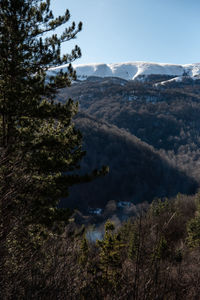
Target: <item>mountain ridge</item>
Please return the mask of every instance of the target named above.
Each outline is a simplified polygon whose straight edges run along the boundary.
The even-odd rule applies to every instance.
[[[104,64],[104,63],[85,64],[75,65],[73,66],[76,71],[78,80],[84,80],[91,76],[102,77],[118,77],[127,80],[140,80],[142,76],[143,78],[151,75],[165,75],[175,77],[183,77],[187,76],[195,79],[200,77],[200,63],[186,64],[181,65],[181,64],[158,63],[150,62],[144,62],[132,62]],[[64,66],[59,66],[55,68],[51,68],[49,71],[50,74],[56,72],[61,69],[66,70],[68,65],[62,65]]]

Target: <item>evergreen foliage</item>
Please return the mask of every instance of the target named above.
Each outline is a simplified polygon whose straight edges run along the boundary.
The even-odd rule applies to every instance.
[[[59,203],[60,199],[68,196],[69,187],[77,183],[88,181],[100,174],[104,173],[103,169],[99,171],[95,171],[91,174],[81,175],[75,173],[79,168],[80,161],[85,153],[81,148],[81,134],[74,126],[72,119],[78,108],[78,104],[69,99],[64,104],[56,103],[55,97],[59,89],[70,85],[71,81],[77,78],[71,65],[73,61],[81,56],[80,48],[76,45],[70,54],[61,55],[61,44],[75,38],[82,28],[81,22],[77,25],[73,22],[59,35],[55,32],[58,28],[64,26],[70,20],[70,14],[68,10],[61,16],[55,18],[50,8],[50,0],[0,0],[0,259],[0,284],[5,290],[9,281],[9,270],[13,270],[12,275],[17,271],[17,262],[26,257],[28,264],[35,264],[31,260],[34,256],[35,247],[39,249],[44,240],[49,238],[49,229],[61,233],[71,213],[68,209],[59,209]],[[68,64],[68,72],[60,71],[54,76],[50,68]],[[11,262],[13,261],[16,267],[12,269]]]
[[[105,235],[103,240],[102,241],[98,241],[98,246],[100,250],[100,255],[99,253],[100,261],[100,268],[102,272],[103,285],[109,289],[107,290],[114,288],[115,291],[118,287],[119,288],[121,276],[120,277],[121,259],[120,252],[123,247],[123,244],[122,244],[120,235],[114,233],[115,228],[114,224],[110,221],[107,221],[105,225]]]
[[[79,261],[82,266],[85,266],[88,260],[88,243],[86,238],[85,236],[81,242],[80,249],[81,254],[80,252],[80,254]]]
[[[82,22],[76,26],[74,22],[59,36],[53,31],[70,20],[68,9],[63,16],[55,18],[50,8],[50,1],[32,0],[0,0],[0,7],[0,131],[1,166],[0,170],[1,190],[1,213],[5,215],[9,208],[19,214],[26,209],[27,221],[32,222],[43,223],[51,228],[55,221],[68,220],[69,211],[56,208],[60,199],[68,196],[68,187],[78,182],[89,180],[90,176],[82,176],[74,175],[73,171],[79,168],[79,163],[84,154],[81,148],[81,133],[73,126],[72,117],[77,113],[77,105],[70,99],[63,105],[54,102],[58,89],[70,85],[71,79],[75,79],[76,75],[72,68],[70,63],[82,55],[80,49],[77,45],[70,54],[61,56],[60,49],[62,43],[74,39],[82,27]],[[68,72],[65,73],[61,71],[55,76],[47,76],[47,71],[50,67],[69,63]]]

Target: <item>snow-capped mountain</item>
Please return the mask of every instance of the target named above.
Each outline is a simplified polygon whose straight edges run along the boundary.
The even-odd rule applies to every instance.
[[[104,77],[118,77],[127,80],[133,80],[150,75],[165,75],[177,77],[181,79],[182,76],[188,76],[195,79],[200,76],[200,63],[180,65],[176,64],[159,63],[137,62],[130,62],[126,63],[101,64],[93,64],[75,65],[73,66],[77,73],[78,80],[83,80],[91,76]],[[51,71],[53,73],[60,69],[66,70],[67,66],[61,66],[63,67],[52,68]]]

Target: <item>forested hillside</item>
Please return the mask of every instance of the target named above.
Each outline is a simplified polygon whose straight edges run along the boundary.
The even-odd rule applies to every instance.
[[[145,201],[151,202],[155,197],[170,197],[174,196],[179,192],[187,194],[194,193],[198,186],[197,181],[178,168],[172,165],[166,156],[162,155],[151,146],[150,146],[125,130],[119,128],[104,121],[100,121],[84,113],[80,113],[76,120],[76,126],[80,129],[83,134],[83,149],[87,150],[86,155],[81,164],[81,168],[82,172],[88,172],[90,169],[99,168],[103,165],[108,165],[110,170],[109,174],[90,183],[81,184],[71,190],[71,194],[67,199],[62,201],[62,205],[79,208],[83,211],[87,211],[88,207],[99,207],[103,208],[109,200],[122,201],[128,201],[136,204]]]
[[[84,149],[88,152],[82,163],[84,170],[107,163],[110,167],[110,175],[85,186],[80,186],[78,190],[73,191],[68,203],[74,202],[75,206],[82,207],[84,203],[92,207],[103,207],[109,200],[122,201],[129,201],[136,203],[143,201],[151,201],[156,197],[169,197],[179,192],[188,194],[194,193],[199,185],[200,175],[200,97],[199,93],[200,81],[191,79],[186,76],[181,82],[169,81],[171,77],[164,75],[151,75],[142,81],[129,81],[119,78],[106,78],[90,77],[86,80],[74,83],[70,88],[61,90],[58,96],[58,101],[64,102],[66,98],[71,97],[79,102],[79,114],[75,121],[83,135]],[[167,83],[161,85],[163,81]]]

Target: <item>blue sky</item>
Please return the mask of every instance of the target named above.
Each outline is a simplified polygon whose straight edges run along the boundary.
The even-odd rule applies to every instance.
[[[75,41],[64,44],[62,48],[62,53],[68,53],[74,44],[78,44],[82,51],[82,58],[76,61],[76,64],[95,63],[108,63],[138,61],[158,62],[183,64],[200,62],[200,0],[51,0],[52,8],[55,16],[61,14],[68,8],[71,14],[71,21],[83,21],[83,30],[80,32]]]

